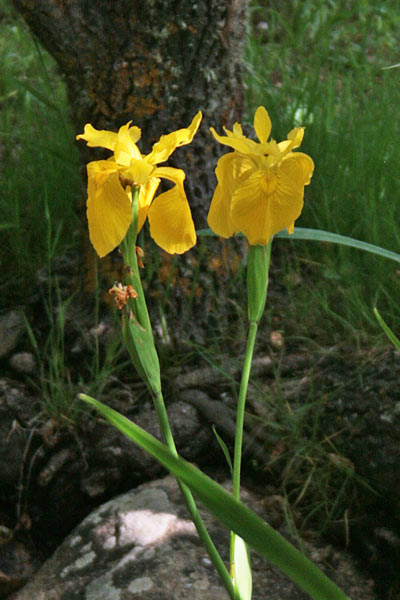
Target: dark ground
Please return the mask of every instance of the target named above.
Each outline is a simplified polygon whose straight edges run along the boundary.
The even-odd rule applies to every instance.
[[[244,485],[264,493],[276,506],[276,523],[285,518],[300,535],[320,534],[338,546],[349,548],[375,581],[382,600],[400,599],[400,537],[399,506],[400,478],[400,395],[398,391],[400,355],[388,347],[372,351],[338,345],[327,347],[292,341],[287,331],[273,331],[273,323],[262,323],[248,402],[244,463]],[[84,297],[78,292],[68,304],[63,335],[63,361],[56,363],[66,379],[60,393],[69,396],[62,415],[49,411],[50,400],[56,401],[51,370],[41,368],[22,320],[15,343],[0,360],[3,373],[0,383],[0,465],[0,572],[11,577],[2,589],[21,583],[15,573],[15,565],[33,568],[50,554],[70,530],[97,505],[149,479],[157,478],[163,471],[125,439],[76,403],[77,391],[93,391],[93,348],[99,347],[100,365],[106,363],[107,348],[118,333],[117,319],[106,302],[100,301],[98,321],[94,327],[93,290]],[[154,312],[153,321],[160,352],[166,399],[180,452],[210,473],[222,477],[228,468],[209,425],[214,425],[229,446],[233,440],[234,399],[237,392],[245,332],[240,305],[242,257],[240,245],[236,250],[182,261],[179,267],[164,258],[157,267],[159,278],[146,276],[148,302],[162,307],[168,318],[168,333],[158,310]],[[63,301],[71,296],[71,282],[76,282],[76,258],[66,256],[57,260],[51,281],[45,271],[39,273],[36,294],[26,299],[23,308],[34,334],[43,361],[54,355],[47,314],[49,291]],[[122,351],[118,360],[126,365],[121,371],[112,370],[98,383],[96,395],[155,434],[154,415],[145,389],[127,364],[127,357]],[[275,266],[272,270],[270,302],[284,310],[287,299],[273,278]],[[237,297],[226,303],[226,295],[234,290]],[[43,403],[43,380],[47,396],[47,411]],[[11,306],[3,318],[11,319]],[[209,365],[210,361],[217,362],[218,370]]]

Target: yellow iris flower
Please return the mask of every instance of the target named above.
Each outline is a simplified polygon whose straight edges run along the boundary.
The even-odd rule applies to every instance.
[[[208,224],[215,233],[226,238],[240,232],[244,234],[251,245],[266,245],[273,235],[285,228],[292,234],[294,229],[294,222],[299,216],[303,206],[304,186],[309,184],[314,168],[314,163],[308,155],[300,152],[293,153],[292,150],[300,146],[305,128],[295,128],[288,135],[288,139],[279,143],[272,140],[267,143],[271,130],[271,123],[268,113],[261,105],[256,111],[254,119],[254,128],[260,143],[244,137],[240,123],[235,123],[232,131],[225,129],[226,136],[220,136],[211,128],[214,137],[221,143],[231,147],[234,151],[224,155],[219,160],[216,168],[217,184],[212,200],[208,216]]]
[[[151,236],[158,245],[168,252],[181,254],[196,244],[196,234],[183,183],[185,176],[184,170],[168,167],[157,167],[158,163],[166,161],[176,148],[191,142],[201,122],[202,115],[199,111],[188,128],[184,128],[162,136],[148,155],[142,155],[136,143],[141,138],[141,130],[129,122],[121,127],[117,133],[103,130],[97,130],[90,124],[85,124],[84,133],[76,137],[86,141],[89,147],[102,147],[111,150],[114,155],[108,159],[90,162],[87,166],[88,180],[88,189],[87,212],[90,239],[98,255],[103,258],[122,242],[132,221],[132,202],[131,185],[139,186],[138,211],[138,232],[148,217]],[[160,182],[160,178],[164,178],[175,184],[172,188],[154,198],[155,194]]]

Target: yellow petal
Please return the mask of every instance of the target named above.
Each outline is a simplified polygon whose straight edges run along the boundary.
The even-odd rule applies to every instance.
[[[176,148],[191,142],[199,127],[202,117],[202,113],[199,111],[195,116],[188,128],[183,128],[169,134],[161,136],[160,140],[153,145],[152,152],[146,157],[149,162],[154,165],[166,161]]]
[[[153,176],[157,177],[164,178],[175,184],[181,185],[183,190],[183,183],[185,179],[185,173],[183,170],[172,167],[156,167],[153,172]]]
[[[298,127],[290,131],[288,135],[288,139],[281,142],[278,145],[281,156],[281,158],[286,155],[294,149],[300,146],[304,135],[304,127]]]
[[[104,182],[110,175],[114,173],[119,172],[119,167],[111,157],[110,159],[106,160],[93,161],[87,164],[88,182],[96,185],[96,189],[102,186]]]
[[[238,231],[233,224],[230,216],[231,200],[234,192],[237,179],[245,172],[253,168],[253,163],[244,157],[234,152],[226,154],[219,159],[215,172],[217,177],[218,183],[212,199],[208,216],[208,223],[211,229],[218,235],[225,238],[229,237]]]
[[[271,156],[275,158],[280,158],[281,156],[281,152],[279,148],[279,144],[274,140],[270,140],[272,141],[262,144],[258,144],[258,150],[260,154]]]
[[[277,167],[263,172],[259,170],[242,180],[238,186],[233,197],[231,207],[231,215],[232,221],[237,228],[245,234],[250,244],[266,244],[273,235],[285,228],[293,232],[294,221],[299,217],[303,206],[304,187],[310,180],[314,166],[313,161],[306,154],[294,153],[289,156]]]
[[[243,232],[251,245],[259,244],[263,245],[267,244],[272,234],[272,226],[270,215],[270,204],[268,196],[268,191],[274,186],[274,182],[265,185],[265,171],[257,170],[241,181],[238,185],[232,199],[231,208],[231,215],[232,221],[237,230]]]
[[[136,126],[130,127],[131,121],[119,128],[114,149],[115,160],[122,166],[129,166],[132,159],[142,159],[142,155],[135,142],[140,139],[141,133],[140,129]]]
[[[284,172],[290,174],[291,179],[296,179],[298,185],[309,185],[314,169],[314,161],[307,155],[300,152],[294,152],[296,153],[291,153],[285,157],[282,162],[281,168],[284,168]]]
[[[102,258],[119,245],[125,236],[132,219],[131,201],[128,195],[120,184],[118,172],[103,168],[109,161],[96,161],[88,164],[88,189],[87,212],[90,239],[98,255]]]
[[[219,236],[227,238],[235,234],[236,230],[231,221],[230,214],[230,202],[231,198],[224,187],[220,184],[217,184],[211,203],[207,219],[209,227]]]
[[[141,138],[141,130],[140,128],[136,126],[131,126],[133,127],[129,127],[128,132],[130,139],[131,143],[134,144]]]
[[[292,148],[296,148],[300,146],[304,136],[304,132],[305,128],[303,127],[296,127],[289,132],[288,137],[287,135],[288,140],[291,140],[293,144]]]
[[[154,197],[156,191],[160,183],[160,179],[156,177],[150,177],[144,185],[140,187],[138,203],[138,224],[137,229],[139,233],[147,217],[147,214]]]
[[[114,132],[103,130],[97,130],[90,124],[86,124],[84,128],[84,133],[76,136],[77,140],[81,139],[86,140],[89,147],[101,147],[106,148],[110,150],[114,150],[114,147],[117,140],[117,134]]]
[[[261,143],[265,144],[267,141],[271,131],[271,121],[267,111],[263,106],[259,106],[256,111],[254,118],[254,128],[258,138]]]
[[[130,162],[129,167],[123,170],[123,174],[129,179],[133,181],[137,185],[144,185],[147,181],[154,170],[154,166],[150,164],[144,159],[131,159]]]
[[[150,226],[150,233],[155,242],[166,251],[171,254],[181,254],[195,245],[196,241],[196,234],[189,206],[183,186],[185,175],[182,170],[164,167],[157,169],[155,173],[159,176],[165,177],[170,180],[175,182],[174,187],[156,197],[153,201],[148,211],[148,218]]]
[[[233,133],[227,130],[225,130],[228,135],[226,136],[221,136],[217,133],[213,127],[210,127],[210,130],[216,140],[222,144],[232,147],[233,149],[237,151],[245,154],[256,153],[258,144],[252,140],[250,140],[244,136]]]
[[[228,136],[231,135],[237,136],[240,137],[244,137],[242,127],[240,123],[235,122],[233,127],[233,131],[231,132],[228,130],[227,130],[224,128]]]

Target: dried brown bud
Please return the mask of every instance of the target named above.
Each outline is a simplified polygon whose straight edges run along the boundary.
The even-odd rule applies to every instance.
[[[117,307],[120,311],[127,303],[129,298],[137,298],[138,294],[131,284],[127,285],[124,285],[118,282],[115,282],[113,287],[109,289],[108,294],[115,295],[115,299]]]
[[[140,268],[144,268],[144,264],[142,259],[144,258],[144,253],[143,249],[138,246],[136,246],[136,251],[137,263]]]

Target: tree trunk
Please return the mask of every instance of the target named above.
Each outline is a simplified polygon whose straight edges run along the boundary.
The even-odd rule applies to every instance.
[[[184,168],[187,174],[186,187],[197,227],[205,226],[205,217],[215,182],[213,175],[218,150],[207,129],[212,125],[219,130],[224,123],[230,125],[241,118],[244,102],[242,77],[243,53],[247,19],[247,0],[67,0],[13,0],[14,5],[45,48],[53,55],[65,77],[76,133],[81,132],[85,123],[90,122],[97,128],[115,130],[130,119],[142,129],[141,151],[148,152],[153,142],[163,134],[188,125],[196,112],[201,109],[204,115],[203,125],[192,144],[176,153],[177,166]],[[82,162],[99,157],[99,153],[79,144]]]

